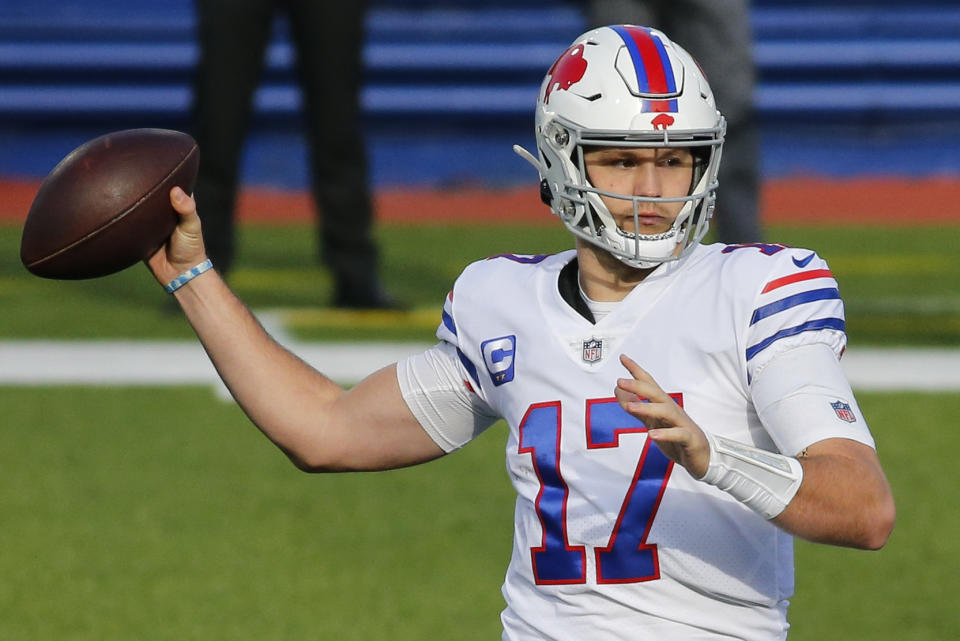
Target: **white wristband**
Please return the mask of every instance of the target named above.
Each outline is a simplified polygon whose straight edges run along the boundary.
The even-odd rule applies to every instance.
[[[212,268],[212,262],[209,258],[192,268],[184,272],[165,286],[164,289],[167,293],[171,294],[176,291],[201,274]]]
[[[710,445],[710,460],[707,472],[700,480],[727,492],[736,499],[769,520],[780,514],[797,493],[803,479],[803,468],[797,459],[767,451],[704,432]]]

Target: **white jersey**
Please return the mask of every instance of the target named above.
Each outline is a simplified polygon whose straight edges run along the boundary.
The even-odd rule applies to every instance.
[[[717,435],[791,456],[813,442],[837,436],[873,443],[856,403],[839,402],[826,413],[836,418],[773,433],[761,423],[751,397],[751,382],[776,353],[800,344],[825,343],[839,356],[845,346],[843,305],[827,264],[812,251],[760,244],[747,246],[702,245],[685,259],[659,267],[595,325],[564,301],[557,287],[560,270],[577,255],[572,251],[550,256],[499,256],[467,266],[446,301],[438,337],[456,349],[464,382],[478,396],[485,411],[505,419],[510,430],[506,448],[507,470],[517,493],[513,551],[503,588],[507,606],[502,616],[505,640],[757,639],[785,639],[787,600],[794,588],[792,538],[721,490],[695,480],[647,440],[643,424],[622,410],[612,395],[618,378],[629,375],[617,359],[625,353],[644,367],[702,428]]]

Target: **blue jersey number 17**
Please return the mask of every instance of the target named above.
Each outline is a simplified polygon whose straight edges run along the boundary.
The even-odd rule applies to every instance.
[[[537,584],[566,584],[586,582],[586,547],[569,545],[566,511],[569,490],[561,471],[560,448],[562,427],[561,404],[556,401],[530,405],[519,426],[520,439],[519,454],[530,454],[541,486],[536,502],[536,510],[543,529],[542,545],[531,549],[533,571]],[[644,446],[607,544],[594,550],[598,583],[630,583],[659,579],[659,566],[656,546],[646,541],[674,463],[647,439]],[[643,423],[623,410],[614,398],[586,400],[586,441],[588,450],[619,447],[620,435],[647,431]],[[682,406],[682,395],[673,393],[672,398]]]

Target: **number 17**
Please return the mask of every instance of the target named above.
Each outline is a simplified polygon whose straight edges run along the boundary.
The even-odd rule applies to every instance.
[[[569,545],[566,512],[569,489],[561,474],[560,449],[562,427],[561,402],[555,401],[530,405],[519,425],[519,454],[531,453],[534,469],[541,484],[536,501],[536,511],[542,526],[542,544],[530,550],[535,579],[538,584],[573,584],[586,582],[586,547]],[[631,583],[659,579],[657,546],[646,542],[674,463],[647,439],[644,445],[607,545],[594,550],[598,583]],[[586,400],[586,442],[588,450],[618,447],[621,434],[647,432],[644,424],[621,408],[615,398]],[[682,394],[671,394],[672,399],[682,406]]]

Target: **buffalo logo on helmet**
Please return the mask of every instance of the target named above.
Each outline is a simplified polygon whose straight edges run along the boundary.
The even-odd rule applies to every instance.
[[[675,122],[675,119],[671,116],[665,113],[661,113],[651,120],[654,130],[660,129],[664,130]]]
[[[584,46],[580,44],[569,48],[559,57],[548,72],[549,79],[544,98],[544,103],[549,103],[551,93],[554,89],[561,90],[569,90],[571,86],[582,80],[586,72],[587,62],[583,57]]]

